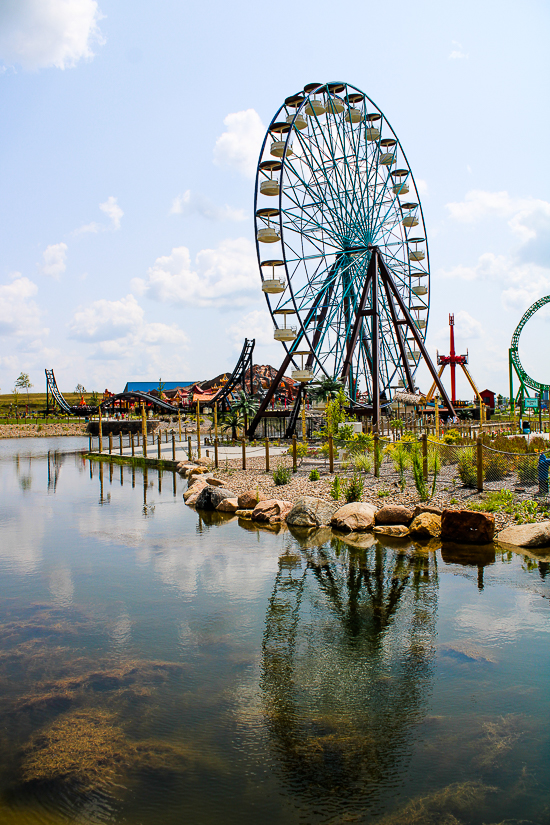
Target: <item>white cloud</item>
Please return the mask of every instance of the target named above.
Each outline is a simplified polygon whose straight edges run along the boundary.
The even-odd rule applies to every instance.
[[[96,0],[4,0],[0,5],[0,57],[8,66],[19,65],[29,71],[51,66],[63,69],[75,66],[82,59],[91,59],[94,55],[91,45],[104,42],[97,23],[101,16]]]
[[[131,330],[143,324],[144,312],[133,295],[130,294],[119,300],[111,301],[104,299],[97,300],[88,306],[75,312],[69,327],[70,331],[70,337],[82,341],[100,341],[111,340],[123,337]]]
[[[43,265],[41,269],[42,273],[55,279],[58,280],[65,271],[66,267],[66,257],[68,246],[62,242],[61,243],[49,245],[43,253]]]
[[[191,190],[186,190],[182,195],[178,195],[173,201],[169,214],[182,214],[186,216],[193,214],[198,214],[210,220],[217,221],[242,221],[246,220],[246,213],[243,209],[239,209],[228,206],[218,207],[207,198],[197,193],[192,193]]]
[[[419,195],[426,195],[428,192],[428,186],[427,182],[423,179],[419,178],[415,178],[415,182],[417,190]]]
[[[255,339],[257,345],[271,346],[274,342],[273,333],[274,325],[270,313],[266,310],[254,310],[241,317],[239,321],[228,328],[228,334],[233,343],[236,348],[241,348],[244,337]]]
[[[17,337],[25,348],[32,347],[39,335],[47,333],[46,329],[41,328],[41,311],[36,303],[32,298],[37,294],[38,286],[20,273],[16,272],[11,275],[11,283],[0,285],[0,336]]]
[[[82,226],[73,232],[74,236],[87,233],[97,233],[101,231],[112,230],[119,230],[121,226],[121,219],[125,213],[118,204],[116,197],[110,196],[106,202],[99,204],[99,208],[108,216],[111,222],[109,226],[102,225],[96,222],[92,222]]]
[[[138,292],[158,301],[206,307],[211,306],[242,306],[257,298],[260,293],[260,282],[253,243],[245,238],[223,240],[216,249],[205,249],[198,253],[193,267],[188,247],[183,246],[172,249],[171,255],[159,257],[148,271],[146,280],[134,279],[133,286]]]
[[[100,209],[111,219],[111,229],[116,230],[120,229],[120,225],[121,219],[124,214],[123,211],[117,203],[117,198],[113,196],[110,196],[105,203],[100,204]]]
[[[453,46],[455,47],[447,57],[452,60],[461,59],[468,59],[470,54],[465,53],[461,44],[456,41],[452,41]]]
[[[252,109],[228,114],[224,120],[224,125],[228,128],[216,141],[214,152],[214,163],[219,166],[232,168],[249,179],[255,178],[257,164],[262,143],[266,130],[257,112]]]

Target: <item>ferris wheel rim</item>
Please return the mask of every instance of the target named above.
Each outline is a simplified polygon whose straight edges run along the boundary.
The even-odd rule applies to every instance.
[[[293,282],[293,274],[297,271],[291,272],[287,252],[289,245],[285,240],[285,229],[281,218],[285,212],[283,205],[284,188],[282,184],[286,170],[290,166],[288,148],[290,140],[295,137],[298,130],[293,128],[297,117],[302,113],[312,97],[320,93],[330,95],[329,87],[334,83],[325,83],[317,86],[308,93],[298,93],[294,98],[304,95],[298,105],[292,106],[295,110],[284,137],[284,146],[280,160],[281,165],[279,190],[278,195],[278,210],[280,218],[280,240],[289,298],[301,332],[300,340],[302,346],[305,338],[318,368],[328,377],[335,377],[325,367],[318,356],[314,343],[310,336],[314,334],[314,329],[308,329],[305,320],[302,316],[306,308],[304,303],[299,304]],[[409,282],[409,299],[412,292],[411,280],[415,277],[427,277],[430,285],[429,251],[424,214],[419,190],[411,166],[398,136],[382,109],[364,92],[351,84],[341,83],[346,92],[343,97],[348,100],[348,108],[350,93],[360,95],[363,102],[372,104],[381,123],[385,123],[390,131],[393,139],[396,153],[398,148],[407,168],[407,183],[411,182],[416,196],[415,213],[419,219],[418,223],[422,226],[426,246],[424,270],[420,275],[411,272],[410,259],[406,276]],[[278,122],[282,111],[288,112],[287,103],[291,98],[287,98],[284,104],[280,106],[267,129],[263,140],[256,174],[255,191],[255,222],[256,230],[258,225],[256,216],[258,201],[260,174],[260,167],[268,139],[273,137],[271,130],[273,124]],[[429,321],[430,303],[429,296],[424,302],[424,306],[417,308],[426,314],[423,326],[419,328],[419,333],[425,342]],[[392,343],[394,348],[394,359],[388,358],[386,363],[391,363],[394,369],[390,380],[394,380],[399,368],[396,364],[396,344],[395,339]],[[403,206],[396,192],[391,204],[402,218],[404,210]],[[256,235],[256,248],[262,281],[264,281],[259,239]],[[266,300],[274,325],[278,326],[269,294],[265,293]],[[296,347],[296,341],[282,343],[289,356]],[[410,240],[405,234],[399,243],[401,248],[407,247]],[[411,375],[415,373],[418,368],[418,361],[410,367]],[[372,122],[363,112],[361,123]],[[306,256],[296,256],[296,261],[306,261]],[[326,258],[326,252],[319,251],[319,258]],[[387,177],[385,187],[391,176],[391,173]],[[319,125],[318,117],[312,118]],[[281,139],[284,133],[280,129]],[[404,279],[401,285],[405,288]],[[427,295],[430,291],[428,286]],[[294,358],[291,362],[295,364]]]

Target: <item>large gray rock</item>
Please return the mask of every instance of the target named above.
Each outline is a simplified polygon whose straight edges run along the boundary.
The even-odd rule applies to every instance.
[[[251,514],[251,518],[255,521],[272,524],[279,524],[284,521],[292,508],[291,502],[285,500],[269,499],[258,501],[258,503]],[[250,512],[248,509],[242,512]],[[240,510],[236,512],[240,514]]]
[[[444,509],[441,518],[441,540],[463,544],[483,544],[492,542],[494,537],[495,523],[494,518],[491,514],[466,510],[456,510]]]
[[[201,491],[195,503],[196,509],[211,510],[215,510],[220,503],[225,499],[230,498],[236,498],[236,493],[226,488],[218,487],[213,487],[207,484]]]
[[[286,518],[287,524],[295,526],[308,527],[317,527],[329,525],[335,510],[337,506],[328,503],[322,499],[312,496],[303,496],[296,501]]]
[[[361,532],[371,530],[374,525],[376,509],[374,505],[364,502],[352,502],[341,507],[334,512],[331,521],[331,526],[336,529],[345,532]]]
[[[550,547],[550,521],[535,523],[509,526],[497,534],[497,541],[521,547]]]
[[[391,504],[387,504],[376,512],[375,519],[377,525],[407,525],[413,520],[413,510],[403,505]]]

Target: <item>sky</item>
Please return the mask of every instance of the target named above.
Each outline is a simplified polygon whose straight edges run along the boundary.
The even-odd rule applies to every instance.
[[[532,302],[550,293],[549,107],[548,102],[550,7],[544,1],[466,0],[459,4],[397,0],[393,4],[282,0],[277,5],[247,2],[192,4],[178,0],[1,0],[0,5],[0,101],[3,127],[0,133],[0,392],[10,392],[20,371],[28,372],[36,392],[45,390],[44,368],[54,368],[61,391],[72,391],[79,382],[89,390],[121,391],[128,380],[202,380],[233,367],[245,337],[256,337],[255,362],[280,365],[283,345],[275,344],[256,262],[252,220],[256,162],[265,128],[285,98],[310,82],[346,81],[363,90],[383,110],[400,139],[420,189],[430,251],[431,287],[427,345],[431,353],[448,351],[448,314],[454,312],[457,351],[468,352],[471,372],[479,386],[508,395],[508,349],[515,326]],[[523,364],[534,378],[550,383],[550,310],[538,313],[525,329],[519,348]],[[472,397],[464,378],[458,377],[458,397]],[[416,376],[424,392],[430,383],[422,366]]]

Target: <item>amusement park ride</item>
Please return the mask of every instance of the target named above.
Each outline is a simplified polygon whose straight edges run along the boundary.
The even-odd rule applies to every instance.
[[[313,83],[287,98],[276,113],[264,138],[257,170],[255,193],[256,246],[263,290],[274,324],[274,339],[282,342],[287,354],[247,433],[251,437],[291,363],[303,384],[315,378],[336,378],[343,382],[353,410],[371,417],[375,427],[380,421],[381,405],[390,401],[395,384],[415,393],[414,376],[422,357],[447,408],[454,416],[454,407],[424,346],[429,312],[429,257],[422,209],[415,181],[400,141],[382,111],[361,90],[342,82],[323,84]],[[264,256],[264,244],[273,244],[279,254]],[[296,356],[306,357],[305,368],[298,368]],[[304,392],[299,392],[294,405],[300,405]]]
[[[525,400],[529,398],[529,389],[534,390],[538,397],[538,406],[540,411],[542,396],[550,391],[550,385],[539,382],[529,376],[521,364],[518,351],[520,336],[523,329],[527,322],[537,311],[550,302],[550,295],[542,298],[535,302],[523,315],[513,334],[509,354],[510,401],[513,409],[516,403],[520,403],[520,414],[523,415],[524,409],[527,405]],[[514,397],[513,378],[514,371],[519,381],[519,388],[517,393]]]

